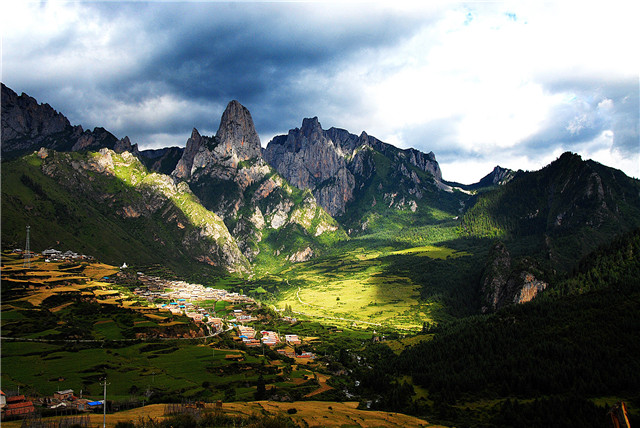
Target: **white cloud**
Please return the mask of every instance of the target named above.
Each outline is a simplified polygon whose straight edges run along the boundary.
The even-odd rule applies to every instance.
[[[587,78],[604,87],[609,82],[624,81],[640,71],[638,56],[629,54],[634,34],[638,32],[633,16],[620,2],[606,8],[591,4],[580,4],[578,12],[573,6],[551,4],[475,3],[469,6],[459,5],[447,11],[435,25],[426,26],[403,44],[379,50],[374,58],[367,52],[368,61],[355,60],[349,67],[334,76],[337,81],[349,81],[367,100],[370,110],[365,117],[346,116],[347,126],[354,130],[365,129],[371,134],[402,147],[412,146],[436,152],[458,150],[459,156],[486,159],[457,161],[454,175],[444,175],[458,180],[457,173],[478,178],[489,172],[492,166],[500,162],[508,163],[513,168],[537,169],[563,152],[564,141],[541,141],[547,154],[503,155],[503,162],[498,153],[507,149],[507,153],[522,153],[532,148],[519,147],[557,122],[557,112],[569,117],[563,126],[569,135],[584,136],[612,122],[616,113],[614,100],[602,96],[600,86],[592,86],[590,94],[569,92],[561,85],[554,89],[549,82],[575,79],[582,85]],[[414,130],[429,128],[429,122],[448,127],[447,139],[430,139]],[[610,161],[619,159],[611,148],[587,152]],[[602,140],[590,140],[608,147]],[[633,163],[623,162],[632,169]]]
[[[114,80],[121,80],[138,72],[147,57],[151,54],[150,49],[161,42],[162,34],[158,34],[153,41],[148,38],[148,34],[137,28],[136,17],[123,15],[113,18],[104,16],[80,2],[3,2],[4,9],[1,20],[3,31],[3,72],[4,76],[37,86],[39,81],[43,85],[99,86]],[[116,3],[112,3],[114,10],[120,6]]]

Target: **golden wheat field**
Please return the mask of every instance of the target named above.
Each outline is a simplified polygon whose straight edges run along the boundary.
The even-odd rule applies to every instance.
[[[336,402],[308,401],[287,403],[267,401],[246,402],[223,403],[222,412],[232,415],[241,415],[245,416],[258,415],[287,416],[300,427],[331,427],[338,426],[361,427],[440,427],[418,418],[400,413],[379,411],[357,410],[358,402]],[[137,422],[141,420],[164,418],[165,404],[155,404],[139,408],[106,415],[106,427],[114,427],[118,422],[125,421]],[[103,416],[99,414],[90,414],[91,426],[102,426]],[[1,424],[7,428],[17,428],[21,426],[21,421],[11,421]],[[297,410],[294,414],[287,413],[291,409]],[[206,408],[213,408],[213,404],[207,404]],[[57,418],[46,418],[53,420]]]

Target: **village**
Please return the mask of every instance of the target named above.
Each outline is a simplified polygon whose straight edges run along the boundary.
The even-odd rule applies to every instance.
[[[159,311],[168,311],[176,315],[185,315],[197,323],[205,323],[210,327],[213,336],[224,331],[232,332],[235,340],[249,347],[267,346],[271,348],[279,348],[276,352],[291,358],[314,359],[315,355],[311,352],[303,352],[296,354],[295,347],[302,344],[302,340],[296,334],[289,334],[281,335],[276,332],[268,330],[257,331],[246,324],[259,319],[252,313],[260,307],[260,303],[246,295],[177,280],[167,280],[162,278],[151,276],[138,272],[137,276],[142,286],[134,289],[134,294],[154,304]],[[212,301],[222,301],[232,305],[241,306],[242,309],[234,309],[229,313],[219,317],[213,311],[199,305]],[[283,315],[282,320],[294,324],[298,319]]]
[[[146,274],[142,272],[136,272],[135,276],[138,286],[132,290],[138,300],[146,302],[147,306],[139,308],[147,311],[153,309],[169,312],[174,315],[189,317],[194,323],[207,325],[210,336],[215,336],[223,332],[229,332],[235,340],[249,347],[267,346],[273,348],[281,348],[276,351],[291,358],[313,359],[315,355],[310,352],[295,353],[294,347],[302,344],[302,340],[295,334],[281,335],[277,332],[266,330],[256,331],[245,324],[259,320],[252,313],[261,307],[261,303],[246,295],[226,290],[209,287],[180,280],[172,280]],[[42,251],[41,256],[46,263],[93,260],[93,257],[69,250],[65,252],[52,248]],[[117,274],[102,277],[102,282],[114,284],[120,283],[128,266],[124,263]],[[102,296],[109,300],[120,300],[125,296],[116,293]],[[297,323],[297,319],[289,316],[281,316],[280,319],[291,324]],[[215,312],[217,302],[226,302],[219,315]],[[27,250],[13,249],[13,254],[24,254]],[[37,253],[30,253],[32,258]],[[226,310],[227,306],[234,309]]]
[[[65,414],[79,412],[91,412],[103,408],[103,401],[83,398],[81,390],[78,398],[72,389],[55,391],[51,396],[37,397],[39,398],[27,397],[19,392],[19,388],[16,393],[10,393],[6,394],[0,390],[0,408],[3,420],[8,418],[25,417],[36,413],[36,406],[40,409],[45,408],[60,414]]]
[[[184,281],[162,278],[135,271],[124,264],[120,267],[92,264],[92,257],[70,251],[64,252],[52,249],[37,254],[29,254],[29,259],[36,264],[29,276],[27,289],[31,293],[40,294],[45,298],[54,294],[58,286],[76,293],[76,287],[100,305],[114,305],[138,312],[155,320],[162,318],[178,324],[186,322],[185,316],[193,323],[205,327],[203,339],[221,336],[228,347],[237,351],[224,356],[224,360],[242,361],[250,356],[270,350],[285,358],[292,358],[291,364],[306,365],[314,361],[316,356],[307,345],[317,342],[318,338],[297,336],[285,326],[298,324],[297,319],[277,310],[266,309],[261,302],[242,293],[195,284]],[[3,421],[19,418],[29,418],[58,415],[82,415],[103,410],[103,401],[87,395],[88,391],[60,388],[51,394],[43,391],[34,395],[32,390],[23,384],[30,393],[4,389],[0,393],[0,405]],[[156,337],[164,339],[197,338],[194,336],[166,336],[161,333]],[[84,270],[90,266],[100,275],[84,277]],[[272,321],[278,321],[282,333],[272,326]],[[164,316],[160,312],[167,312],[176,317],[174,322],[172,316]],[[14,250],[13,255],[23,255],[24,251]],[[3,275],[13,271],[5,266]],[[23,275],[24,266],[15,270]],[[136,336],[134,341],[145,336]],[[55,286],[50,279],[55,278]],[[45,264],[51,267],[50,272]]]

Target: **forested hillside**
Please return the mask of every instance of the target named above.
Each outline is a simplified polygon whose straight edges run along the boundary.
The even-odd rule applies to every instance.
[[[568,270],[581,258],[599,246],[608,242],[615,236],[640,226],[640,181],[628,177],[618,170],[610,168],[593,161],[583,161],[577,154],[565,153],[558,159],[540,171],[520,173],[507,184],[478,196],[477,201],[464,215],[461,225],[461,234],[468,236],[495,237],[512,241],[526,253],[550,260],[554,267],[563,270]]]
[[[472,415],[464,410],[465,403],[482,402],[499,399],[497,407],[492,409],[496,424],[525,423],[529,426],[545,426],[544,418],[536,425],[522,418],[533,412],[539,416],[542,408],[561,419],[574,420],[569,426],[574,426],[582,411],[579,407],[590,408],[588,400],[603,397],[625,397],[637,403],[640,399],[640,322],[637,316],[640,310],[640,229],[635,231],[583,259],[571,276],[552,286],[550,294],[525,305],[510,306],[492,315],[471,317],[453,322],[431,331],[434,335],[433,340],[421,342],[405,350],[399,358],[399,372],[410,374],[415,383],[427,389],[434,406],[431,410],[450,422]],[[519,399],[520,403],[515,404],[505,399]],[[573,403],[571,408],[561,404]]]

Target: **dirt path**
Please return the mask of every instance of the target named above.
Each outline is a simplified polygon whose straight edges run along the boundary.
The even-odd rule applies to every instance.
[[[305,394],[305,398],[308,398],[319,394],[332,389],[334,388],[330,386],[326,383],[330,377],[326,375],[318,373],[315,373],[316,380],[319,382],[320,386],[318,389],[306,395]]]

